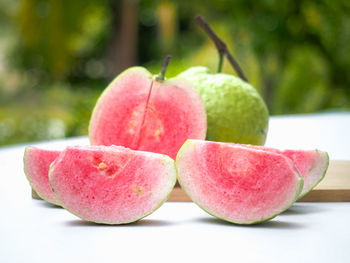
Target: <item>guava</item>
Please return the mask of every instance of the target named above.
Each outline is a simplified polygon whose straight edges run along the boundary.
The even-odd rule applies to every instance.
[[[269,147],[262,146],[248,145],[243,145],[241,146],[252,147],[259,150],[274,152],[281,154],[285,156],[291,160],[303,179],[304,179],[304,185],[299,197],[300,198],[305,195],[321,182],[325,175],[328,168],[329,162],[329,158],[328,153],[323,151],[317,150],[290,150],[292,149],[285,150],[281,150]]]
[[[35,147],[26,147],[23,160],[24,162],[24,171],[27,178],[32,188],[37,194],[40,198],[52,204],[59,205],[59,203],[55,197],[50,187],[48,175],[50,164],[57,158],[61,151],[56,151],[40,149]]]
[[[89,127],[89,134],[91,145],[118,145],[127,147],[136,150],[140,150],[154,152],[168,155],[172,158],[175,158],[178,151],[185,141],[190,138],[195,139],[204,139],[206,132],[206,112],[200,96],[190,83],[185,80],[176,78],[165,80],[164,77],[155,77],[143,67],[132,67],[120,74],[107,88],[99,98],[92,114]]]
[[[300,194],[299,199],[305,195],[309,192],[320,183],[325,176],[329,165],[329,158],[328,153],[318,150],[308,150],[310,151],[302,150],[285,150],[280,152],[285,156],[291,159],[297,169],[304,180],[304,186]]]
[[[179,78],[184,78],[190,82],[200,94],[205,106],[207,114],[207,132],[206,139],[212,141],[231,142],[245,144],[263,145],[267,136],[269,115],[268,110],[263,100],[257,91],[248,83],[239,78],[229,74],[221,73],[212,74],[207,67],[198,66],[190,68],[176,76]]]
[[[150,152],[136,151],[119,146],[72,146],[65,149],[52,164],[49,171],[49,177],[50,185],[56,198],[63,207],[83,220],[106,224],[122,224],[134,222],[150,214],[166,201],[176,182],[176,172],[174,160],[167,156]]]
[[[226,221],[239,224],[252,224],[262,222],[271,219],[291,206],[297,199],[303,187],[303,180],[290,159],[280,154],[227,143],[197,140],[187,140],[178,153],[176,160],[176,165],[178,173],[178,180],[182,188],[195,203],[210,214]]]

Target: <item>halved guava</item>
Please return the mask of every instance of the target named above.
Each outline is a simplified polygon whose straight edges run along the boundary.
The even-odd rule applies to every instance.
[[[50,187],[48,175],[50,164],[57,158],[61,151],[54,151],[41,149],[34,147],[26,147],[23,160],[24,160],[24,171],[27,178],[33,190],[37,193],[39,197],[55,205],[59,205]]]
[[[86,221],[108,224],[123,224],[136,221],[150,214],[166,201],[176,181],[176,171],[174,161],[169,156],[148,152],[136,151],[119,146],[75,146],[66,148],[55,161],[50,168],[49,175],[50,184],[54,194],[64,208]]]
[[[127,147],[136,150],[149,151],[168,155],[172,158],[175,158],[178,151],[187,139],[204,139],[206,134],[206,114],[204,106],[199,94],[187,81],[179,79],[171,79],[163,81],[158,81],[154,79],[150,72],[141,67],[132,67],[119,75],[106,89],[98,100],[91,117],[89,128],[89,134],[91,145],[118,145]]]
[[[251,224],[269,220],[285,210],[293,204],[298,197],[303,187],[303,181],[291,160],[280,154],[255,149],[232,144],[197,140],[187,140],[177,155],[176,162],[179,183],[193,201],[210,214],[227,221],[239,224]]]
[[[300,198],[305,195],[313,189],[324,177],[326,173],[329,163],[329,158],[328,153],[318,150],[280,150],[273,148],[264,146],[248,145],[241,145],[248,147],[256,149],[261,150],[278,153],[283,155],[289,158],[293,163],[303,179],[304,179],[304,185],[299,197]]]

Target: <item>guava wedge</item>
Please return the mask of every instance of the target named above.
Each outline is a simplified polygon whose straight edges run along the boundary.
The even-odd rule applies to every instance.
[[[178,151],[188,138],[197,139],[204,139],[206,134],[206,114],[204,105],[197,91],[192,87],[190,83],[182,79],[157,80],[151,73],[144,68],[140,67],[132,67],[119,75],[106,89],[98,100],[91,117],[89,128],[89,134],[91,145],[118,145],[127,147],[136,150],[149,151],[168,155],[172,158],[175,158]]]
[[[262,222],[271,219],[288,208],[296,201],[303,187],[303,181],[291,160],[280,154],[255,149],[226,143],[196,140],[187,140],[178,153],[176,160],[176,165],[178,172],[178,180],[183,189],[194,202],[210,214],[226,221],[238,224],[252,224]]]
[[[59,203],[55,197],[49,184],[49,180],[48,175],[50,164],[57,158],[61,151],[56,151],[40,149],[35,147],[26,147],[23,160],[24,160],[24,171],[27,178],[33,190],[37,193],[39,197],[48,202],[59,206]]]
[[[328,153],[323,151],[317,150],[285,150],[280,152],[285,156],[291,159],[301,176],[304,180],[304,186],[300,194],[299,199],[305,195],[309,192],[320,183],[325,176],[329,165],[329,158]]]
[[[50,167],[49,176],[50,184],[56,198],[64,208],[84,220],[104,224],[122,224],[134,222],[152,213],[167,199],[176,182],[176,171],[174,160],[165,155],[147,152],[137,151],[119,146],[73,146],[65,149]]]
[[[281,150],[269,147],[264,146],[248,145],[241,145],[248,147],[256,149],[261,150],[278,153],[285,156],[291,160],[301,176],[304,180],[304,185],[299,197],[300,198],[305,195],[321,182],[325,175],[329,165],[329,158],[328,153],[323,151],[317,150]]]

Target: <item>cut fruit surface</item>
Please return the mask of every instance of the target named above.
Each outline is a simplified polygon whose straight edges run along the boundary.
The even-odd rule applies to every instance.
[[[210,214],[227,221],[240,224],[250,224],[265,221],[282,212],[292,205],[299,195],[303,186],[303,181],[290,159],[280,154],[258,150],[231,144],[196,140],[188,140],[179,151],[176,161],[179,183],[192,200]]]
[[[324,177],[328,168],[329,164],[329,157],[327,152],[316,150],[305,151],[301,150],[285,150],[281,153],[291,159],[297,169],[304,180],[304,186],[300,195],[299,198],[305,195],[313,189]]]
[[[262,146],[248,145],[240,145],[247,147],[265,151],[273,152],[284,155],[292,161],[296,168],[299,172],[301,176],[304,180],[304,185],[299,197],[300,198],[305,195],[313,189],[324,177],[326,173],[329,163],[329,158],[327,152],[316,150],[279,150],[274,148]]]
[[[186,80],[172,79],[161,82],[152,79],[152,75],[145,69],[140,67],[134,67],[125,71],[115,79],[103,93],[99,99],[95,107],[90,121],[89,132],[90,141],[92,145],[118,145],[137,150],[141,150],[165,154],[174,159],[178,151],[187,138],[200,139],[204,139],[206,132],[206,115],[204,105],[198,93]]]
[[[108,224],[120,224],[134,222],[151,213],[159,207],[168,197],[176,181],[176,172],[174,161],[167,156],[159,154],[132,150],[122,147],[113,146],[109,147],[103,146],[75,146],[66,148],[52,165],[49,172],[50,184],[56,197],[63,207],[84,220]]]
[[[26,147],[24,155],[24,171],[29,182],[32,188],[39,196],[41,198],[55,205],[59,205],[50,187],[48,175],[50,164],[57,158],[61,151],[53,151],[41,149],[34,147]]]

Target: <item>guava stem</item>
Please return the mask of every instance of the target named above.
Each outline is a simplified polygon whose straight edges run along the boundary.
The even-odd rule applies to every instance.
[[[219,61],[217,73],[221,73],[222,69],[223,63],[224,54],[223,53],[219,53]]]
[[[171,58],[171,57],[172,56],[168,55],[164,58],[161,68],[159,75],[156,78],[157,81],[164,81],[165,77],[165,73],[168,66],[169,62]]]
[[[220,56],[218,72],[220,72],[222,67],[222,61],[221,57],[226,56],[240,78],[247,82],[249,82],[243,71],[236,60],[234,59],[232,55],[228,50],[227,46],[226,45],[217,35],[212,28],[201,15],[196,15],[195,19],[198,24],[206,33],[209,37],[214,43],[218,51]]]

